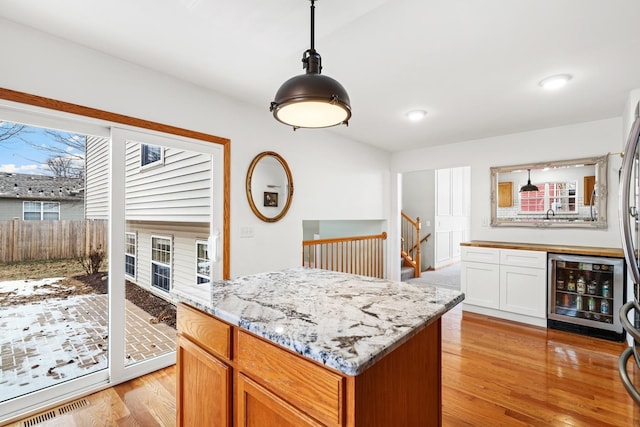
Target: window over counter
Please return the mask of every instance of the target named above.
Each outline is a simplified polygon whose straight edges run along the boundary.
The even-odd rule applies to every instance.
[[[546,214],[550,209],[553,216],[557,213],[570,213],[577,214],[576,203],[576,192],[577,184],[574,180],[573,182],[561,182],[533,183],[538,187],[539,191],[534,191],[520,192],[520,213],[539,213]]]

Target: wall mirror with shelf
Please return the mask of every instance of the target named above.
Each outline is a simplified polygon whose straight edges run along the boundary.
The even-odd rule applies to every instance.
[[[246,194],[251,209],[258,218],[266,222],[277,222],[285,216],[290,207],[294,189],[292,175],[287,163],[281,155],[271,151],[267,151],[259,154],[253,159],[248,170],[246,180]]]
[[[596,157],[496,167],[491,167],[491,226],[528,227],[562,227],[607,228],[607,155]],[[519,191],[529,182],[537,187],[537,191]]]

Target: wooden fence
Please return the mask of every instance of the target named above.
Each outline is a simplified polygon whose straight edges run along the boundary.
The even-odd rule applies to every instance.
[[[99,247],[107,251],[107,220],[81,220],[39,221],[5,220],[0,222],[0,263],[34,260],[65,259],[86,256],[91,250]]]

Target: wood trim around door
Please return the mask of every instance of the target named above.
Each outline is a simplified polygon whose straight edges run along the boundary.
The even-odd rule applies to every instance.
[[[102,110],[35,95],[0,87],[0,99],[53,110],[124,125],[166,133],[212,143],[223,145],[224,158],[223,209],[223,279],[230,279],[230,163],[231,141],[226,138],[182,128]]]

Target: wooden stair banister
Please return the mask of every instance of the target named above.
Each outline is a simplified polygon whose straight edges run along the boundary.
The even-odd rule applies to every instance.
[[[422,237],[422,238],[419,243],[415,244],[410,250],[409,253],[410,253],[415,250],[416,250],[417,247],[426,241],[427,241],[431,234],[432,233],[428,233],[426,236]]]
[[[415,220],[405,213],[401,211],[401,256],[404,262],[414,268],[414,277],[417,278],[421,276],[421,254],[420,247],[422,242],[428,238],[430,234],[421,239],[420,235],[421,229],[421,224],[419,216]]]
[[[343,237],[303,241],[302,265],[312,268],[316,268],[380,278],[384,278],[384,241],[387,237],[386,231],[378,235]]]

